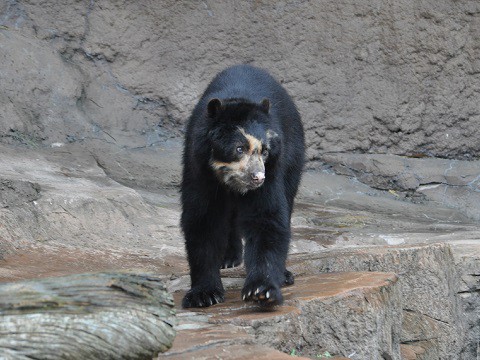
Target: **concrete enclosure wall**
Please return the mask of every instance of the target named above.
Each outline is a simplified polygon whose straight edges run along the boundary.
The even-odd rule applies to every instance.
[[[4,141],[39,142],[43,144],[99,138],[129,147],[154,145],[166,137],[180,135],[185,121],[194,104],[213,75],[228,65],[239,63],[250,63],[266,68],[280,80],[294,97],[303,116],[307,133],[309,160],[319,159],[328,152],[386,153],[403,155],[444,157],[462,159],[478,158],[480,147],[477,132],[480,120],[480,3],[476,0],[331,1],[326,0],[258,1],[103,1],[93,0],[73,1],[8,0],[0,4],[0,132]]]

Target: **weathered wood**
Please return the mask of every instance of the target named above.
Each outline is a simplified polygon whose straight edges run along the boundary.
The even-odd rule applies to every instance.
[[[151,359],[160,352],[164,352],[171,346],[175,333],[174,326],[176,322],[173,299],[167,292],[160,279],[149,275],[127,274],[87,274],[12,283],[0,284],[0,359]]]

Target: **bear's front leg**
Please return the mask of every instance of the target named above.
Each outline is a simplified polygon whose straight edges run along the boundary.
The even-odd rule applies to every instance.
[[[192,260],[190,263],[192,284],[191,288],[184,297],[182,303],[182,308],[202,307],[206,307],[224,302],[224,291],[219,272],[218,274],[203,267],[202,271],[200,266],[193,265]],[[195,276],[194,274],[197,274],[201,276]]]
[[[187,204],[191,206],[184,206],[182,217],[182,227],[184,232],[186,243],[186,247],[190,270],[191,288],[186,294],[182,302],[183,308],[200,307],[207,307],[219,303],[224,302],[224,290],[220,276],[220,267],[225,251],[227,241],[225,239],[228,233],[228,222],[226,219],[226,210],[219,206],[202,206]]]
[[[290,229],[288,217],[281,206],[278,210],[263,212],[248,221],[244,223],[246,237],[245,252],[245,264],[247,272],[246,280],[242,292],[242,297],[244,301],[254,301],[263,306],[272,306],[282,304],[283,298],[280,288],[284,285],[293,283],[293,276],[285,267],[290,238]]]
[[[196,233],[186,232],[186,246],[190,268],[191,288],[186,294],[181,305],[185,308],[196,307],[207,307],[224,301],[224,290],[220,276],[219,263],[219,248],[215,245],[217,236],[213,233],[208,231],[197,231]]]

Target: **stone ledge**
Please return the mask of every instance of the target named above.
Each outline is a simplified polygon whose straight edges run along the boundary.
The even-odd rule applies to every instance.
[[[480,161],[466,161],[431,158],[413,158],[401,156],[382,154],[362,154],[330,153],[322,156],[322,160],[331,166],[335,173],[356,178],[361,182],[374,188],[383,190],[404,192],[401,196],[418,201],[430,201],[442,206],[455,209],[476,221],[480,220],[480,196],[479,192],[480,184]]]
[[[207,347],[196,350],[192,352],[187,352],[179,354],[160,355],[159,359],[165,358],[179,360],[206,360],[211,359],[234,360],[249,360],[253,359],[264,360],[296,360],[309,359],[305,357],[296,356],[294,357],[290,355],[268,347],[257,345],[237,345],[221,346],[217,345],[212,347]],[[329,358],[335,360],[341,360],[341,357]]]
[[[394,272],[399,275],[398,288],[402,294],[403,323],[400,341],[406,344],[420,345],[425,353],[421,359],[456,358],[465,351],[472,351],[472,340],[465,340],[466,322],[476,322],[479,316],[465,308],[458,294],[461,281],[458,273],[462,268],[459,263],[462,259],[461,252],[464,246],[474,247],[468,243],[464,245],[454,241],[454,252],[451,244],[425,244],[379,247],[349,248],[328,250],[315,254],[300,254],[290,258],[289,270],[298,275],[310,275],[340,271],[367,271]],[[473,249],[464,250],[469,254],[469,272],[479,262],[472,257]],[[478,326],[473,331],[469,330],[471,334],[477,334]],[[461,261],[467,264],[466,258]]]
[[[313,357],[326,351],[337,356],[347,356],[355,352],[359,358],[378,359],[388,355],[392,359],[400,359],[399,339],[401,328],[401,301],[400,292],[396,289],[397,277],[392,273],[370,272],[338,272],[298,278],[294,285],[284,288],[285,304],[272,310],[263,310],[252,304],[244,303],[240,298],[240,290],[227,290],[225,303],[204,309],[197,309],[193,312],[178,308],[184,292],[177,292],[174,296],[179,312],[180,324],[177,337],[171,350],[160,357],[195,358],[222,353],[222,358],[231,359],[258,358],[258,347],[274,348],[285,353],[272,352],[268,358],[281,359],[294,349],[298,355]],[[232,347],[241,345],[245,348],[244,352],[232,351]]]

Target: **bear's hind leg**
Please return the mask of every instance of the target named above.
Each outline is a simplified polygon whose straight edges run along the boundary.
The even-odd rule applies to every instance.
[[[223,257],[221,268],[223,269],[227,268],[231,268],[239,266],[242,262],[243,258],[243,246],[241,237],[237,230],[235,219],[231,220],[231,228],[229,236],[228,243],[225,254],[224,259]]]
[[[286,269],[284,273],[285,277],[284,286],[293,285],[294,283],[294,277],[293,273]]]
[[[242,242],[240,238],[236,239],[230,239],[222,264],[221,268],[224,269],[229,268],[233,268],[241,265],[243,256],[243,246]]]

